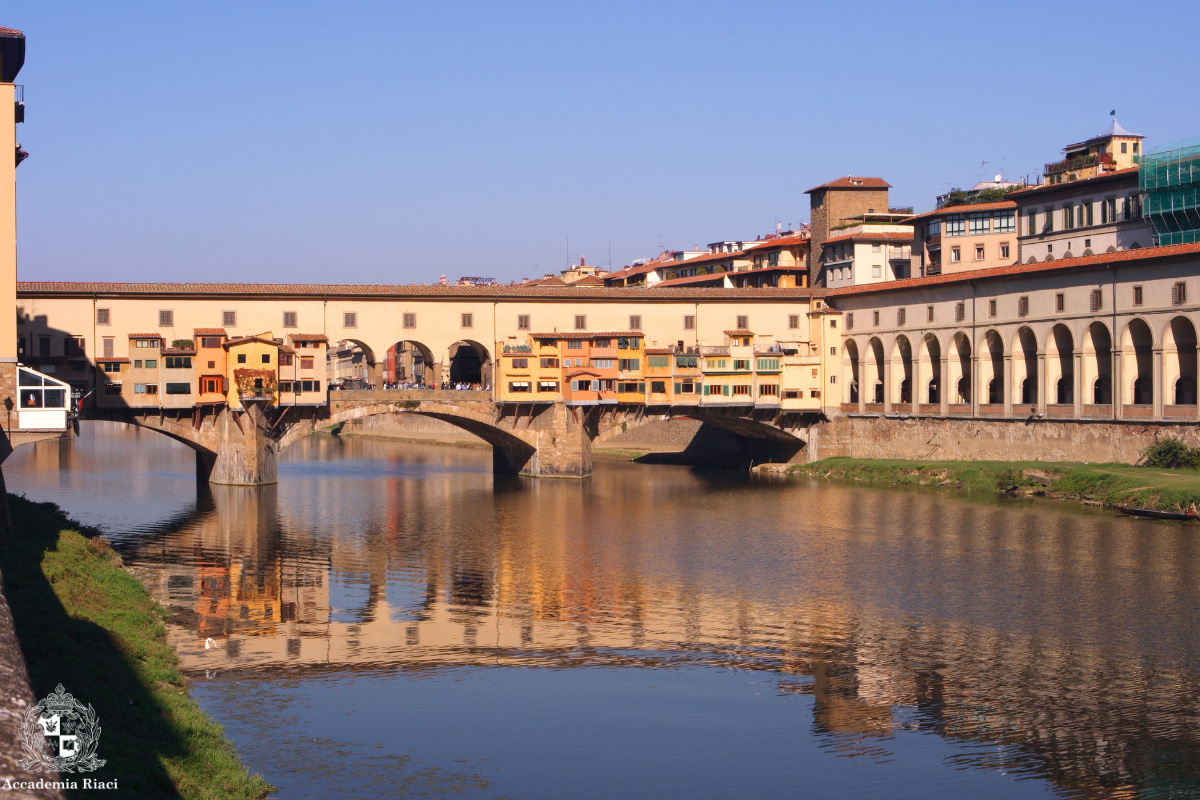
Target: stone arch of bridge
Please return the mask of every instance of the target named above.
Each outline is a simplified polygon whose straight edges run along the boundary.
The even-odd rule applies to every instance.
[[[815,415],[807,414],[781,415],[777,412],[768,410],[732,413],[722,408],[704,409],[697,408],[682,415],[647,414],[631,411],[626,414],[612,414],[596,421],[592,441],[593,446],[599,446],[621,434],[652,424],[659,424],[674,419],[693,420],[710,425],[752,443],[760,444],[775,452],[771,460],[788,460],[805,446],[806,442],[796,431],[806,430]]]

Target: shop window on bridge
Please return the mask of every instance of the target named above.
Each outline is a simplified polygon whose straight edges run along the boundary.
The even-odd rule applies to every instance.
[[[192,360],[190,356],[166,356],[164,359],[164,366],[168,369],[191,368],[192,364]]]
[[[537,385],[537,390],[540,392],[552,392],[557,393],[559,390],[559,383],[556,381],[539,381]]]
[[[301,357],[301,363],[300,365],[302,369],[314,369],[314,357]]]
[[[567,349],[582,349],[582,340],[570,340],[567,344]]]
[[[121,366],[119,362],[105,362],[101,364],[102,370],[107,373],[120,373],[121,370]]]
[[[293,382],[289,381],[280,381],[279,386],[279,390],[281,394],[289,393],[293,393]]]
[[[759,396],[779,396],[779,386],[776,384],[763,384],[759,386]]]
[[[640,369],[640,359],[618,359],[617,365],[619,371],[635,371]]]
[[[531,391],[531,384],[526,381],[509,382],[509,391],[513,393],[526,393]]]
[[[319,380],[304,380],[295,382],[295,385],[299,387],[299,391],[304,392],[317,392],[321,391],[321,384]]]
[[[750,363],[749,359],[734,359],[733,364],[733,368],[736,370],[750,370]]]
[[[145,368],[150,369],[157,369],[157,359],[145,359],[144,364]]]
[[[758,370],[762,370],[771,371],[780,369],[780,359],[774,358],[760,358],[756,360],[756,365]]]
[[[282,366],[292,366],[294,363],[293,358],[294,358],[293,354],[287,353],[281,353],[279,357],[279,364]]]
[[[650,392],[653,394],[664,394],[667,390],[665,381],[650,381]]]
[[[739,384],[733,386],[732,395],[750,395],[750,384]]]
[[[134,394],[157,395],[158,393],[158,384],[135,383],[134,388]]]
[[[106,396],[120,396],[122,392],[122,383],[111,383],[105,385],[103,388],[103,394]]]
[[[545,368],[557,368],[559,365],[559,360],[556,358],[540,358],[540,367]]]
[[[690,382],[677,382],[674,384],[675,394],[693,394],[697,392],[697,384]]]
[[[169,382],[165,384],[166,390],[166,394],[171,395],[187,395],[192,393],[190,383],[180,382]]]
[[[690,368],[694,369],[698,367],[698,356],[692,355],[688,355],[686,356],[676,356],[676,366],[680,368]]]
[[[511,361],[511,368],[516,369],[528,369],[528,358],[512,358]]]
[[[637,382],[618,382],[618,391],[622,393],[631,393],[644,392],[644,383],[640,384]]]
[[[76,356],[76,357],[85,355],[85,351],[84,338],[80,336],[66,336],[64,339],[64,354],[69,357]]]
[[[150,339],[139,339],[135,340],[135,348],[141,348],[158,349],[160,346],[160,340],[156,338]]]
[[[221,393],[222,378],[218,377],[205,377],[200,379],[200,394]]]
[[[784,390],[782,393],[782,399],[803,399],[803,390]]]
[[[669,356],[647,356],[647,364],[648,368],[665,368],[670,366],[670,360]]]

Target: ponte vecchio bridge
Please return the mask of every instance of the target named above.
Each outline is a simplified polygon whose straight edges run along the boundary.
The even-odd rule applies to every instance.
[[[804,448],[804,431],[826,410],[820,389],[837,350],[835,313],[810,289],[598,289],[565,287],[224,284],[21,283],[17,292],[21,359],[71,384],[83,396],[80,418],[116,420],[156,430],[196,449],[203,474],[217,483],[252,485],[275,481],[277,451],[319,429],[370,414],[417,413],[455,424],[492,444],[496,471],[536,476],[583,477],[591,473],[591,444],[648,422],[680,416],[702,419],[748,440],[758,460],[788,460]],[[555,381],[521,380],[527,359],[502,359],[562,334],[564,355],[582,338],[594,337],[591,345],[612,346],[604,332],[623,332],[622,344],[632,341],[638,355],[617,365],[594,346],[590,358],[535,358],[535,368],[552,362]],[[370,376],[368,389],[330,392],[324,364],[328,343],[349,342],[361,349]],[[385,360],[400,342],[423,363],[423,388],[385,388]],[[464,354],[476,370],[472,390],[443,389]],[[706,359],[722,377],[701,376]],[[763,359],[737,359],[738,347]],[[668,364],[655,379],[650,363]],[[688,374],[671,372],[678,361]]]

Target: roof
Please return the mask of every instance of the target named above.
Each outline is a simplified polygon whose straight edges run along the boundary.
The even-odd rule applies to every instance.
[[[827,239],[822,244],[838,243],[848,241],[861,241],[866,242],[889,241],[912,241],[914,237],[913,232],[865,232],[844,235]]]
[[[289,338],[294,342],[302,342],[311,341],[328,342],[328,337],[323,334],[289,334]]]
[[[875,177],[864,177],[848,176],[843,178],[839,178],[809,189],[804,193],[811,193],[821,190],[834,188],[843,189],[884,189],[891,188],[891,185],[881,178]]]
[[[807,233],[796,233],[789,235],[783,235],[759,242],[753,243],[755,252],[760,252],[764,250],[806,243],[810,242],[810,235]]]
[[[949,214],[968,213],[1017,207],[1015,201],[1006,200],[986,203],[965,204],[944,207],[906,218],[903,222],[906,224],[918,219]]]
[[[0,35],[23,35],[22,31],[5,27],[0,27]]]
[[[77,297],[91,299],[95,296],[148,297],[176,296],[221,299],[236,295],[259,299],[364,297],[383,300],[427,298],[432,299],[493,301],[507,298],[524,299],[587,299],[645,299],[662,300],[665,292],[651,287],[613,287],[602,289],[526,285],[506,286],[452,286],[416,284],[408,285],[300,284],[176,283],[53,282],[17,282],[18,297]],[[676,299],[695,300],[777,298],[780,292],[791,292],[794,297],[812,297],[813,289],[674,289]]]
[[[1066,191],[1083,184],[1103,181],[1126,177],[1136,177],[1140,167],[1134,166],[1121,169],[1105,172],[1086,178],[1054,184],[1046,183],[1011,192],[1009,196],[1023,198],[1035,193],[1059,191]]]
[[[598,338],[633,337],[642,337],[643,333],[639,331],[621,331],[617,332],[609,331],[596,332],[580,331],[565,332],[532,333],[530,338],[541,339],[552,339],[575,340]]]
[[[723,284],[725,275],[736,274],[741,274],[731,271],[729,272],[709,273],[665,280],[655,284],[654,289],[670,288],[676,286],[680,286],[715,281],[719,281]]]
[[[603,280],[593,275],[588,275],[572,283],[573,286],[582,287],[602,287],[605,285]]]
[[[1151,262],[1161,259],[1200,254],[1200,243],[1151,247],[1088,256],[1059,259],[1032,264],[1016,264],[1008,266],[892,281],[827,290],[827,296],[833,297],[893,291],[903,289],[1003,278],[1015,275],[1032,274],[1057,270],[1087,269],[1103,267],[1109,264],[1137,264],[1141,262]]]
[[[195,348],[175,348],[164,348],[160,351],[165,355],[195,355],[196,351]]]
[[[647,347],[643,351],[649,355],[674,354],[674,349],[669,347],[665,348],[655,348]]]
[[[244,337],[230,339],[223,343],[223,347],[227,350],[232,347],[253,342],[267,344],[278,348],[281,344],[273,340],[257,336],[246,336]]]
[[[194,335],[203,336],[228,336],[226,329],[222,327],[223,328],[194,328],[193,331]]]
[[[125,357],[98,357],[94,359],[98,362],[111,363],[130,363],[130,359]]]
[[[591,370],[579,368],[565,373],[567,377],[571,377],[581,375],[589,375],[599,377],[600,373]]]
[[[1145,138],[1142,134],[1134,133],[1124,129],[1114,117],[1110,125],[1105,131],[1082,142],[1074,143],[1063,149],[1070,149],[1114,137]]]
[[[724,334],[730,336],[751,336],[755,335],[753,332],[747,329],[733,329],[723,331]]]
[[[165,338],[163,334],[157,333],[130,333],[127,338],[136,339],[141,339],[152,338],[161,340]]]

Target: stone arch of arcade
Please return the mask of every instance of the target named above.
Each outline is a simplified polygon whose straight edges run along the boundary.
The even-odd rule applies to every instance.
[[[882,411],[919,414],[962,414],[1131,419],[1200,420],[1200,326],[1191,314],[1179,313],[1151,317],[1136,315],[1120,320],[1086,317],[980,326],[973,341],[968,329],[861,334],[847,337],[842,342],[841,394],[843,411]]]

